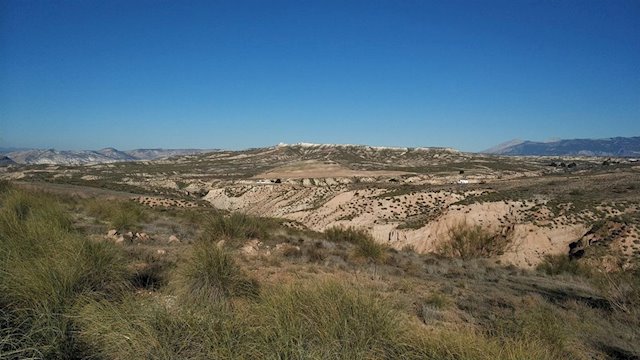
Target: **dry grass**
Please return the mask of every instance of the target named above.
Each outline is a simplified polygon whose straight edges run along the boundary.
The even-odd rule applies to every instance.
[[[112,244],[91,242],[81,237],[72,230],[71,224],[64,210],[54,197],[44,194],[33,194],[10,190],[1,195],[0,226],[0,301],[2,329],[0,355],[8,353],[18,357],[72,358],[81,351],[71,335],[75,325],[72,308],[79,298],[116,299],[126,288],[126,272],[120,252]]]
[[[227,251],[211,243],[200,241],[193,248],[189,257],[178,269],[176,282],[180,292],[188,296],[216,300],[223,298],[235,296],[243,296],[256,297],[259,292],[259,286],[256,281],[248,277],[244,273],[236,264],[231,254]]]
[[[269,219],[257,217],[242,213],[232,213],[228,215],[215,214],[205,219],[205,223],[203,229],[202,239],[208,241],[214,241],[225,240],[226,246],[237,247],[241,246],[245,240],[254,238],[265,239],[270,236],[269,230],[275,227],[275,223]]]
[[[437,251],[440,254],[451,257],[458,257],[466,260],[476,258],[483,258],[503,254],[508,245],[508,243],[506,239],[496,234],[490,232],[480,225],[470,225],[466,223],[461,223],[452,227],[449,231],[449,238],[439,244]]]
[[[356,245],[355,255],[364,258],[375,263],[379,263],[384,261],[387,249],[385,245],[377,242],[374,240],[370,233],[365,230],[349,227],[333,227],[325,230],[325,238],[329,241],[337,243],[347,242]]]
[[[222,226],[217,225],[193,244],[183,243],[170,247],[178,254],[152,256],[162,243],[120,248],[108,243],[90,241],[75,230],[65,199],[9,189],[0,194],[0,358],[197,359],[225,358],[244,359],[469,359],[608,359],[639,357],[638,273],[626,272],[605,277],[569,270],[551,270],[552,275],[570,272],[568,276],[550,276],[544,271],[532,272],[498,267],[481,260],[465,259],[498,252],[478,229],[460,231],[461,237],[483,246],[457,247],[452,258],[391,251],[373,241],[365,230],[338,228],[296,242],[304,256],[266,255],[269,260],[238,257],[233,247],[219,248],[216,243],[220,236],[270,236],[269,219],[236,219]],[[149,277],[162,279],[160,286],[146,286],[135,283],[146,277],[125,267],[131,263],[157,264],[158,268],[149,268]],[[359,270],[363,258],[377,263],[380,277],[361,277]],[[189,227],[207,226],[204,218],[198,218]],[[552,269],[565,269],[567,265],[558,263]],[[151,218],[156,210],[147,210]]]

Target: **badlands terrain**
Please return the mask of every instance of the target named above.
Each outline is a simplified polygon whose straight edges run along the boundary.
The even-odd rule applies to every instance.
[[[434,360],[553,359],[640,359],[640,165],[632,158],[570,156],[560,157],[514,157],[466,153],[444,148],[389,148],[349,145],[283,144],[268,148],[188,154],[168,158],[79,165],[5,163],[0,169],[0,359],[430,359]]]
[[[292,225],[320,232],[335,226],[351,226],[370,231],[376,240],[398,250],[408,247],[419,253],[437,252],[439,245],[449,239],[452,229],[461,225],[480,226],[509,245],[491,256],[494,260],[524,268],[536,267],[547,254],[564,254],[599,261],[610,267],[631,266],[640,256],[638,233],[640,197],[640,164],[628,158],[576,157],[512,157],[464,153],[445,148],[389,148],[343,145],[295,144],[240,151],[225,151],[188,155],[153,161],[112,163],[81,166],[37,165],[4,167],[1,177],[18,183],[49,188],[58,185],[69,191],[96,188],[112,190],[149,206],[170,207],[211,207],[222,210],[290,220]]]

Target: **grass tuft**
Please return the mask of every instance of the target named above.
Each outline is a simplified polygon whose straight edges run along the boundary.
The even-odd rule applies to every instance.
[[[94,200],[87,201],[87,211],[90,215],[107,222],[113,227],[119,231],[130,230],[136,230],[144,222],[149,220],[149,214],[145,206],[132,201],[112,200]]]
[[[126,287],[126,271],[118,249],[111,244],[90,242],[74,232],[65,211],[54,196],[37,193],[32,194],[12,189],[1,196],[0,223],[0,304],[3,327],[0,353],[14,353],[18,357],[40,355],[46,358],[74,358],[81,350],[73,337],[74,323],[71,309],[78,298],[85,297],[110,299],[117,298]]]
[[[376,263],[384,262],[387,246],[375,241],[369,232],[365,230],[352,227],[346,227],[336,226],[325,230],[325,238],[329,241],[337,243],[346,242],[356,245],[355,254]]]
[[[236,296],[253,297],[257,296],[259,292],[259,284],[254,280],[246,276],[244,272],[237,266],[231,254],[227,251],[213,244],[201,241],[195,244],[189,259],[179,269],[178,283],[183,292],[190,297],[199,297],[211,299],[218,299]]]
[[[590,272],[587,267],[581,265],[578,260],[572,259],[567,255],[563,254],[558,254],[556,255],[546,255],[541,263],[537,265],[537,270],[548,275],[558,275],[562,274],[581,275],[589,275]]]
[[[245,240],[254,238],[263,239],[269,238],[269,231],[274,225],[271,220],[257,217],[242,213],[233,213],[227,216],[216,214],[210,217],[205,223],[202,236],[202,240],[212,241],[225,240],[225,245],[229,245],[233,247],[239,247]]]

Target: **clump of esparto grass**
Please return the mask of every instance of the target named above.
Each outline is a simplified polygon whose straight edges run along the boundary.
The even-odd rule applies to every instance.
[[[10,182],[6,180],[0,180],[0,194],[1,194],[10,190],[11,188],[12,190],[12,186]]]
[[[127,297],[123,302],[89,301],[79,310],[80,338],[95,355],[112,359],[154,358],[329,359],[367,359],[390,358],[454,360],[525,359],[564,359],[546,348],[547,344],[534,336],[530,339],[522,337],[499,340],[470,329],[443,330],[433,329],[429,330],[401,312],[391,303],[364,288],[332,281],[321,281],[316,283],[280,285],[270,289],[251,301],[231,304],[226,300],[212,302],[201,298],[186,302],[182,298],[174,299],[158,297]]]
[[[270,219],[258,217],[242,213],[236,212],[226,216],[217,214],[210,217],[205,223],[202,236],[203,240],[212,241],[225,240],[225,245],[235,247],[241,245],[244,240],[255,238],[261,239],[265,239],[269,237],[269,231],[274,225]]]
[[[579,321],[562,310],[552,306],[544,300],[534,297],[523,298],[522,306],[515,309],[514,314],[507,319],[502,320],[496,324],[495,335],[504,341],[531,341],[542,345],[548,352],[550,357],[559,358],[589,358],[584,347],[578,340],[576,336],[576,327]]]
[[[325,260],[327,256],[323,248],[323,243],[320,241],[316,241],[313,246],[308,247],[306,250],[306,254],[310,262],[321,262]]]
[[[189,257],[186,261],[178,270],[177,284],[184,294],[191,297],[200,297],[212,299],[218,299],[235,296],[242,296],[255,297],[259,292],[259,284],[253,279],[249,278],[235,262],[231,253],[215,244],[200,241],[195,244]]]
[[[113,227],[118,230],[132,230],[140,226],[141,223],[149,220],[149,213],[144,206],[133,201],[96,199],[87,202],[87,210],[89,214],[101,220],[106,221]]]
[[[191,301],[187,304],[162,302],[156,298],[144,298],[129,296],[118,302],[98,301],[89,301],[78,307],[80,329],[78,332],[80,340],[87,345],[92,355],[107,359],[211,359],[250,358],[242,355],[246,351],[242,345],[247,344],[243,329],[238,326],[230,307],[223,303]]]
[[[640,327],[640,270],[636,269],[634,270],[628,270],[624,271],[595,273],[593,275],[593,282],[614,309],[623,315],[628,320],[636,323]]]
[[[401,250],[406,253],[415,253],[417,252],[415,246],[412,244],[407,244],[403,246]]]
[[[480,225],[470,225],[466,223],[461,223],[452,227],[448,233],[448,239],[440,243],[436,251],[443,255],[451,257],[458,257],[467,260],[467,259],[489,257],[502,254],[506,249],[508,244],[507,239],[488,231]]]
[[[297,359],[306,358],[347,359],[388,357],[403,351],[409,329],[403,324],[399,315],[389,304],[379,298],[335,282],[322,282],[315,285],[298,285],[278,287],[267,293],[249,314],[249,322],[257,325],[256,332],[251,336],[256,339],[255,350],[259,354],[270,354],[270,358],[288,358]]]
[[[325,238],[329,241],[337,243],[346,242],[356,245],[355,254],[376,263],[382,262],[385,258],[387,246],[375,241],[370,233],[363,229],[359,229],[352,227],[347,227],[335,226],[325,230]]]
[[[581,275],[589,276],[591,272],[588,268],[580,263],[577,259],[573,259],[565,254],[557,254],[555,255],[546,255],[541,263],[537,265],[537,270],[543,272],[548,275],[558,275],[562,274]]]
[[[112,244],[91,242],[74,232],[69,219],[55,196],[40,193],[34,194],[17,190],[12,190],[2,195],[0,213],[0,306],[3,310],[2,315],[3,329],[0,353],[10,352],[24,356],[38,354],[46,358],[68,358],[81,352],[81,347],[75,341],[73,335],[74,323],[70,309],[80,297],[105,298],[118,297],[126,287],[126,270],[118,249]],[[8,327],[10,332],[4,332],[4,326]]]

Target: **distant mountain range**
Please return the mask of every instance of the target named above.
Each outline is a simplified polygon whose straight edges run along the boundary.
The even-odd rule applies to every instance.
[[[77,165],[107,163],[127,161],[153,160],[171,157],[181,155],[188,155],[216,151],[218,150],[192,149],[138,149],[127,151],[121,151],[114,148],[105,148],[100,150],[61,151],[53,149],[41,150],[43,149],[25,149],[21,150],[4,152],[0,151],[0,165],[9,165],[13,163],[22,164],[45,164],[68,165]]]
[[[520,155],[524,156],[528,155],[539,156],[593,156],[636,157],[640,157],[640,137],[613,137],[615,138],[597,139],[578,139],[560,140],[549,142],[541,142],[514,140],[504,143],[483,151],[482,153],[504,155]]]
[[[140,149],[121,151],[114,148],[106,148],[99,150],[82,150],[78,151],[47,149],[16,149],[0,148],[0,166],[23,164],[79,165],[148,160],[155,160],[184,155],[191,155],[212,152],[225,152],[217,149]],[[493,147],[482,152],[487,154],[508,155],[563,156],[605,156],[640,157],[640,137],[618,137],[606,139],[579,139],[544,142],[513,140]],[[262,149],[270,153],[278,149],[278,156],[293,155],[303,158],[360,159],[387,157],[392,158],[398,154],[418,160],[427,154],[432,155],[437,152],[453,154],[458,151],[448,148],[423,148],[381,147],[361,145],[337,144],[319,144],[300,143],[290,145],[284,144]],[[249,153],[258,149],[247,149]]]

